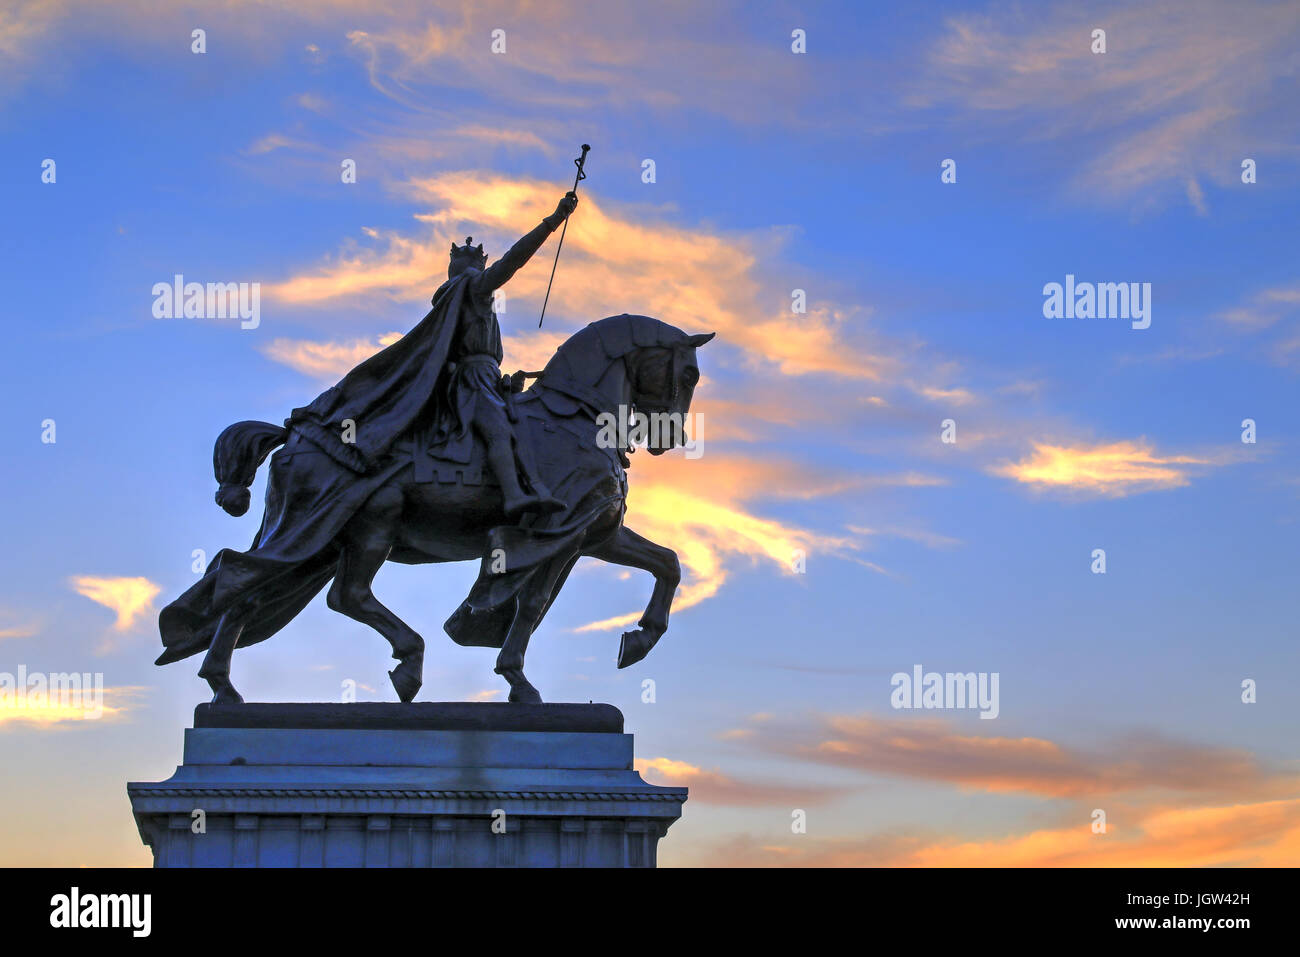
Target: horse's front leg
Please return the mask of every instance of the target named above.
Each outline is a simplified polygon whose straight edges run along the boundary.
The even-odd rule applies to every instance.
[[[578,556],[576,548],[572,551],[553,557],[536,570],[520,590],[515,614],[498,656],[495,671],[506,679],[511,688],[508,700],[515,703],[542,704],[541,695],[523,674],[524,660],[530,638],[549,608],[558,589],[564,582]]]
[[[598,548],[587,552],[591,556],[615,564],[651,572],[655,578],[654,591],[636,630],[622,634],[618,658],[618,668],[625,668],[642,660],[666,632],[671,605],[680,579],[680,566],[677,555],[673,550],[649,541],[623,525],[617,533]]]

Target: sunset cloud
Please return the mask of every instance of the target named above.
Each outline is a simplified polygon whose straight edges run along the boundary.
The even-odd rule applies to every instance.
[[[1292,867],[1300,857],[1300,798],[1251,803],[1146,809],[1120,816],[1109,815],[1105,833],[1093,833],[1091,814],[1080,813],[1078,823],[971,842],[954,835],[895,831],[867,835],[803,836],[794,842],[741,834],[701,847],[689,856],[689,863],[702,866],[902,867]]]
[[[96,687],[91,675],[41,675],[39,685],[34,685],[31,676],[27,676],[30,687],[19,687],[14,684],[14,675],[0,673],[0,730],[10,727],[45,728],[72,723],[118,720],[134,709],[139,698],[148,689],[133,686],[115,687]],[[66,683],[70,678],[75,683],[63,686],[72,690],[51,689],[49,682],[52,678]]]
[[[998,867],[1111,866],[1290,866],[1300,859],[1300,800],[1293,797],[1300,782],[1293,771],[1271,767],[1246,751],[1174,740],[1148,733],[1129,732],[1093,749],[1071,747],[1042,738],[968,734],[950,719],[879,718],[867,715],[825,715],[811,721],[750,721],[747,727],[729,730],[724,737],[757,750],[835,768],[1009,796],[1031,796],[1049,803],[1057,823],[975,840],[952,833],[912,827],[874,833],[842,833],[790,841],[755,835],[733,835],[689,855],[689,863],[719,866],[857,866]],[[1105,833],[1093,833],[1095,808],[1105,810]]]
[[[685,575],[673,608],[679,612],[717,594],[737,560],[762,565],[785,574],[795,575],[796,559],[814,554],[848,557],[860,544],[848,536],[823,534],[755,514],[753,503],[783,499],[810,500],[886,485],[921,486],[939,482],[924,475],[869,476],[823,473],[772,457],[765,459],[709,453],[696,460],[678,458],[681,453],[655,458],[637,452],[630,475],[626,525],[651,540],[670,544],[678,553]],[[596,631],[624,627],[640,618],[640,610],[581,626],[578,631]]]
[[[1068,446],[1034,443],[1034,452],[1018,462],[999,465],[989,469],[992,473],[1043,490],[1057,489],[1109,497],[1120,497],[1143,492],[1181,487],[1189,484],[1190,467],[1212,464],[1209,460],[1187,455],[1160,456],[1143,440],[1090,446],[1082,445]]]
[[[649,783],[660,786],[690,788],[690,801],[740,807],[771,805],[818,804],[842,793],[842,789],[813,786],[792,787],[784,785],[740,780],[716,770],[707,770],[689,763],[664,757],[636,759],[634,767]]]
[[[651,315],[691,332],[717,331],[720,341],[742,350],[751,366],[772,368],[787,375],[828,373],[852,379],[881,380],[901,367],[901,358],[854,343],[862,337],[846,324],[851,311],[831,305],[818,305],[799,315],[789,312],[789,291],[771,288],[763,277],[763,262],[777,257],[783,237],[778,231],[752,235],[730,235],[655,222],[639,209],[634,216],[614,214],[588,193],[565,236],[567,271],[582,281],[557,279],[550,300],[555,315],[578,325],[624,311]],[[303,307],[326,305],[355,296],[380,294],[398,301],[428,297],[442,279],[448,245],[472,231],[494,258],[553,209],[558,196],[554,183],[464,172],[414,179],[405,186],[412,198],[436,211],[418,216],[431,230],[418,239],[392,231],[372,231],[377,246],[349,246],[323,265],[282,281],[262,285],[265,297]],[[513,325],[511,310],[519,300],[540,306],[550,270],[524,268],[509,284],[505,326]],[[515,338],[521,351],[532,351],[531,339],[554,343],[554,333],[525,330]]]
[[[916,83],[912,103],[923,108],[941,104],[957,108],[983,130],[993,121],[1020,133],[1025,144],[1053,143],[1075,169],[1073,184],[1079,191],[1125,198],[1159,185],[1205,214],[1205,199],[1198,178],[1226,184],[1235,180],[1241,158],[1231,144],[1251,141],[1268,154],[1289,151],[1297,126],[1276,127],[1282,92],[1276,89],[1276,63],[1300,42],[1300,11],[1292,5],[1246,0],[1228,7],[1210,0],[1163,0],[1141,5],[1084,6],[1059,4],[1013,15],[1009,5],[993,4],[987,10],[951,17],[925,59],[926,72]],[[1106,30],[1107,48],[1103,55],[1092,51],[1092,30],[1100,26]]]
[[[999,793],[1021,793],[1047,798],[1093,798],[1131,792],[1182,792],[1236,796],[1271,797],[1295,791],[1300,778],[1274,771],[1245,751],[1196,745],[1147,734],[1133,734],[1107,743],[1104,748],[1088,751],[1036,737],[1011,737],[963,733],[952,722],[939,719],[880,718],[866,715],[834,715],[812,728],[765,731],[761,739],[764,748],[817,763],[877,774],[895,775]]]
[[[367,358],[401,338],[402,333],[392,332],[379,337],[375,340],[357,339],[335,342],[325,341],[321,342],[278,338],[262,347],[262,351],[268,358],[286,365],[314,378],[329,379],[338,379]]]
[[[153,600],[161,590],[160,586],[143,577],[114,577],[76,576],[71,580],[74,588],[79,594],[112,610],[117,615],[113,628],[120,632],[127,631],[144,615],[152,610]]]

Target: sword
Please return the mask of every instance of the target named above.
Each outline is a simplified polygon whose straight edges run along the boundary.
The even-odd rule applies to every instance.
[[[545,298],[539,319],[539,328],[541,328],[559,257],[567,228],[568,219],[566,216],[562,229],[561,236],[559,240]],[[578,185],[586,176],[584,169],[586,157],[591,147],[587,144],[582,144],[580,157],[573,160],[577,170],[574,182],[573,188],[567,195],[576,197],[576,192]]]

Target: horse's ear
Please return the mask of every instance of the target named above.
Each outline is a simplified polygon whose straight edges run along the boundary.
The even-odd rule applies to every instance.
[[[688,336],[686,340],[687,345],[697,348],[705,344],[714,338],[717,333],[711,333]]]
[[[454,254],[458,250],[456,245],[453,241],[450,245],[450,253]]]

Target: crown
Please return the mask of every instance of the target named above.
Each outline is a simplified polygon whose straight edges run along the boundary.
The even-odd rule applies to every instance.
[[[472,236],[467,236],[464,246],[458,246],[453,242],[450,249],[450,255],[452,259],[465,258],[471,258],[479,260],[485,260],[486,256],[481,243],[476,246],[472,246]]]

